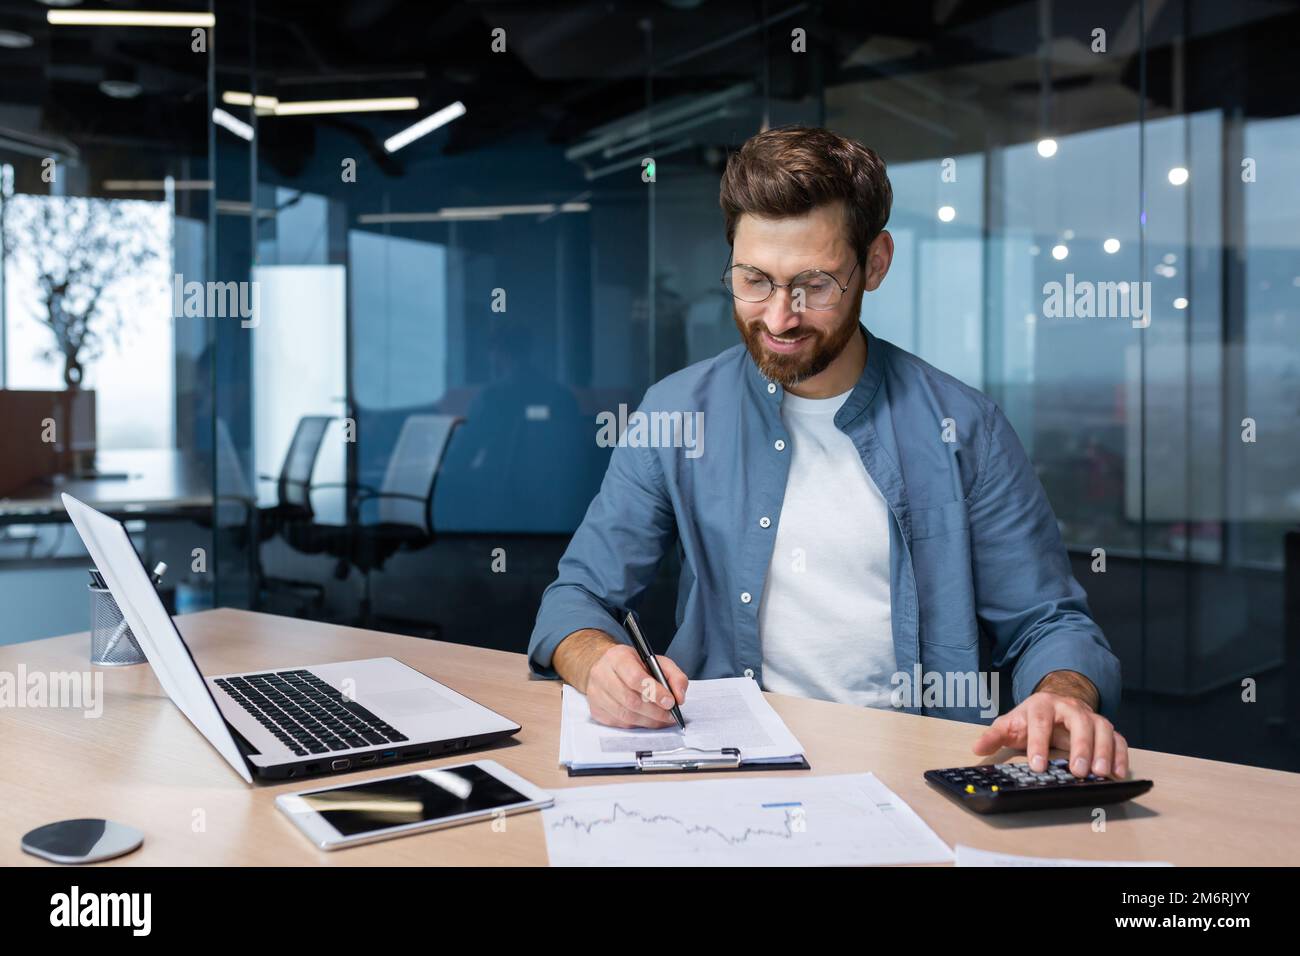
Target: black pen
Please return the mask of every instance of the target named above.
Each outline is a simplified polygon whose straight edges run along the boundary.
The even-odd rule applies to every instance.
[[[685,729],[685,722],[673,690],[669,684],[655,655],[640,630],[632,613],[627,611],[623,623],[625,628],[633,640],[633,644],[642,660],[643,664],[659,683],[667,689],[674,701],[671,712],[681,728]]]

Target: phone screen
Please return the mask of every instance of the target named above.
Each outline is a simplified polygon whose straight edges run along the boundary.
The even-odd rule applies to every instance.
[[[528,798],[477,765],[471,764],[448,769],[431,769],[404,776],[369,782],[301,795],[301,801],[317,812],[345,838],[405,825],[431,821],[473,812],[486,812],[528,802]]]

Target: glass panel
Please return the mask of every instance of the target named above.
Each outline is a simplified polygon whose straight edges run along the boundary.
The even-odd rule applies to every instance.
[[[193,611],[212,602],[212,575],[192,567],[193,556],[212,552],[211,422],[196,428],[196,418],[211,393],[202,368],[209,328],[205,307],[187,308],[186,283],[198,283],[197,303],[204,303],[212,185],[206,134],[208,62],[192,50],[189,30],[57,25],[47,22],[47,5],[5,3],[0,8],[0,392],[0,602],[10,610],[0,642],[31,639],[87,629],[87,554],[65,520],[61,491],[125,519],[146,564],[167,563],[161,593],[170,606]]]
[[[187,610],[217,602],[521,650],[558,558],[600,484],[611,452],[598,441],[597,416],[634,408],[651,383],[738,342],[720,272],[729,259],[717,194],[728,155],[758,130],[791,123],[827,126],[876,148],[890,165],[895,262],[883,286],[863,299],[862,320],[875,333],[988,394],[1007,412],[1040,477],[1094,614],[1125,667],[1120,723],[1133,745],[1294,768],[1295,670],[1284,611],[1300,554],[1300,274],[1298,253],[1300,117],[1291,66],[1298,13],[1280,5],[1061,3],[898,5],[865,16],[852,4],[447,5],[347,4],[325,19],[280,4],[214,1],[222,39],[199,50],[189,29],[49,26],[41,4],[4,4],[0,56],[0,413],[0,604],[19,608],[6,641],[84,629],[84,554],[59,514],[56,491],[68,488],[128,518],[147,562],[168,561],[168,599]],[[44,302],[41,262],[80,263],[106,280],[92,313],[90,289]],[[673,635],[677,566],[670,556],[641,611],[661,646]],[[311,108],[312,101],[395,99],[394,109]],[[1255,680],[1258,704],[1242,706],[1242,680]],[[440,124],[393,139],[433,115]]]

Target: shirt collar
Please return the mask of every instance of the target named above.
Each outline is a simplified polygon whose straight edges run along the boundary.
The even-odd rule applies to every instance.
[[[835,425],[842,429],[862,414],[874,398],[883,379],[884,365],[883,349],[879,340],[863,326],[859,326],[867,347],[867,360],[864,368],[848,399],[835,415]],[[778,383],[767,380],[746,350],[745,363],[747,380],[752,391],[761,400],[779,408],[784,395],[784,388]]]

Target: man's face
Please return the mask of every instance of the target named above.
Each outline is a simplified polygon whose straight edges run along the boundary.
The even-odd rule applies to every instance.
[[[764,376],[789,388],[824,371],[844,349],[857,331],[863,290],[863,267],[854,271],[855,257],[848,238],[842,205],[837,204],[818,207],[802,216],[768,220],[744,213],[737,224],[733,248],[733,265],[747,265],[767,274],[775,283],[787,284],[799,274],[814,268],[832,274],[847,290],[830,310],[820,311],[800,305],[791,288],[776,288],[765,302],[752,303],[733,298],[733,318],[754,361]]]

